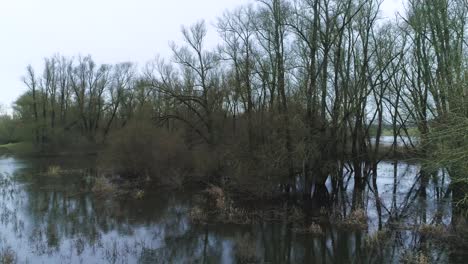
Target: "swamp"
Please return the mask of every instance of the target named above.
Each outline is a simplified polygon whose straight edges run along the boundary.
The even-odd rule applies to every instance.
[[[163,53],[141,65],[135,62],[97,62],[92,56],[55,54],[25,68],[20,84],[23,89],[8,110],[0,109],[0,263],[381,263],[466,263],[468,256],[468,0],[405,0],[399,13],[392,17],[385,16],[390,0],[253,0],[220,14],[214,22],[202,20],[181,28],[180,38],[169,44],[170,54]],[[124,4],[133,11],[148,12],[141,3]],[[122,27],[122,35],[144,32]],[[108,27],[124,20],[113,19]]]
[[[157,191],[150,187],[141,190],[141,198],[134,189],[116,191],[112,186],[106,191],[93,191],[97,177],[94,159],[52,159],[3,157],[0,161],[2,191],[0,197],[1,259],[6,263],[254,263],[463,263],[467,256],[468,228],[462,217],[457,215],[450,193],[450,178],[442,170],[423,187],[420,180],[421,165],[415,163],[384,161],[379,164],[377,181],[368,183],[362,190],[357,190],[351,174],[344,175],[336,191],[327,180],[327,189],[333,190],[325,208],[318,204],[257,204],[249,205],[230,201],[222,192],[210,191],[215,199],[224,199],[212,207],[195,191],[178,191],[162,188]],[[455,227],[457,234],[450,232]]]

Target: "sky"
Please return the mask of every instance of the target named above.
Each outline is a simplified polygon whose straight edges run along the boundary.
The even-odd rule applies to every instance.
[[[39,70],[45,58],[58,54],[66,56],[89,55],[98,63],[134,62],[142,66],[159,54],[166,58],[170,56],[169,42],[181,40],[181,25],[190,25],[202,19],[206,21],[209,26],[214,24],[219,16],[226,10],[232,9],[240,5],[253,2],[255,0],[39,0],[0,0],[0,104],[9,109],[16,98],[27,89],[21,80],[28,64]],[[403,0],[384,0],[382,7],[382,16],[391,18],[395,16],[395,12],[403,12]],[[208,32],[208,44],[214,44],[218,41],[215,30],[212,26]]]

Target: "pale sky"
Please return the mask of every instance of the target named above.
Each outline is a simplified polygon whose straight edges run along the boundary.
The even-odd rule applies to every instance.
[[[190,25],[202,19],[212,26],[218,17],[227,9],[231,9],[254,0],[0,0],[0,104],[10,107],[13,101],[26,89],[20,78],[24,75],[26,66],[30,63],[36,69],[40,69],[44,58],[58,53],[66,56],[91,55],[97,63],[114,63],[131,61],[141,66],[159,54],[165,57],[170,56],[169,42],[181,39],[180,29],[182,25]],[[403,10],[402,0],[385,0],[382,6],[383,16],[394,17],[395,12]],[[218,41],[215,30],[210,28],[208,38],[214,45]]]

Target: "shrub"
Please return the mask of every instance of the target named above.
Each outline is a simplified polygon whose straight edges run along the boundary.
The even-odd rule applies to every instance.
[[[196,206],[191,209],[189,213],[189,216],[192,221],[198,223],[202,223],[211,221],[214,222],[226,223],[241,224],[248,224],[252,223],[255,217],[255,212],[251,211],[235,206],[233,200],[226,196],[224,190],[217,186],[212,185],[204,191],[202,193],[200,202],[203,206],[202,207]]]
[[[116,186],[107,178],[103,176],[99,176],[101,177],[96,178],[92,190],[95,193],[102,194],[106,194],[113,193],[117,190]]]
[[[422,252],[415,253],[410,251],[406,251],[401,258],[401,263],[408,264],[427,264],[431,263],[430,259]]]
[[[61,172],[61,168],[58,166],[49,166],[46,173],[47,176],[55,177],[59,176],[60,172]]]
[[[10,264],[17,263],[17,254],[9,247],[5,248],[3,248],[0,252],[0,262],[6,264]]]
[[[206,212],[204,210],[197,206],[196,206],[192,208],[189,213],[189,217],[191,220],[192,221],[196,223],[204,223],[208,221],[208,216]]]
[[[138,178],[156,180],[161,183],[175,185],[182,184],[186,171],[190,168],[187,156],[188,151],[178,133],[170,133],[165,130],[143,122],[134,122],[129,124],[124,128],[110,135],[107,141],[106,149],[101,155],[100,160],[107,168],[113,168],[115,172],[126,178]]]
[[[356,208],[358,209],[353,210],[348,217],[343,220],[340,224],[346,227],[350,227],[360,229],[366,229],[368,225],[367,220],[368,220],[366,211],[365,210],[361,208]]]
[[[214,207],[219,210],[224,210],[226,207],[226,198],[223,189],[217,186],[211,186],[205,191],[209,197],[209,201],[213,201],[214,203]]]
[[[365,243],[368,248],[371,249],[378,249],[383,248],[389,237],[389,232],[388,232],[385,230],[380,230],[368,235],[365,239]]]
[[[449,233],[442,225],[436,225],[422,224],[418,229],[419,233],[422,235],[423,235],[434,238],[440,239],[444,237],[447,237]]]

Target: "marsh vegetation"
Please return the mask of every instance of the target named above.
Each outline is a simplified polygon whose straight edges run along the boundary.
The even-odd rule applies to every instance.
[[[12,170],[5,173],[2,206],[8,211],[4,226],[18,244],[4,246],[5,258],[22,261],[37,257],[47,261],[79,262],[90,258],[105,259],[112,263],[159,262],[332,263],[400,262],[417,263],[459,263],[466,257],[468,164],[468,80],[467,25],[468,3],[464,0],[407,1],[406,12],[394,19],[381,18],[379,0],[260,0],[222,14],[215,25],[220,41],[214,49],[207,44],[208,28],[204,21],[182,28],[183,43],[171,43],[172,55],[169,59],[158,57],[142,67],[126,62],[113,65],[96,63],[91,56],[66,57],[57,55],[45,59],[42,69],[27,68],[23,81],[28,90],[15,101],[14,114],[0,116],[0,151],[7,156],[16,153],[16,158],[4,158],[1,164]],[[71,159],[91,161],[80,165],[66,165]]]
[[[383,162],[378,165],[379,175],[376,186],[368,185],[362,190],[354,188],[352,173],[343,175],[342,186],[326,206],[321,203],[305,204],[277,201],[266,203],[241,203],[220,188],[212,186],[205,190],[196,188],[175,191],[166,187],[143,187],[144,196],[135,196],[135,187],[108,189],[109,179],[103,183],[94,158],[5,158],[0,159],[2,189],[0,196],[1,256],[3,263],[81,263],[85,261],[104,263],[369,263],[463,263],[466,258],[468,230],[466,222],[456,213],[450,197],[446,195],[451,184],[448,178],[443,181],[430,181],[426,187],[426,197],[420,196],[421,186],[417,176],[421,166],[417,164]],[[61,166],[59,176],[52,176],[46,173],[51,166]],[[354,210],[358,203],[364,206]]]

